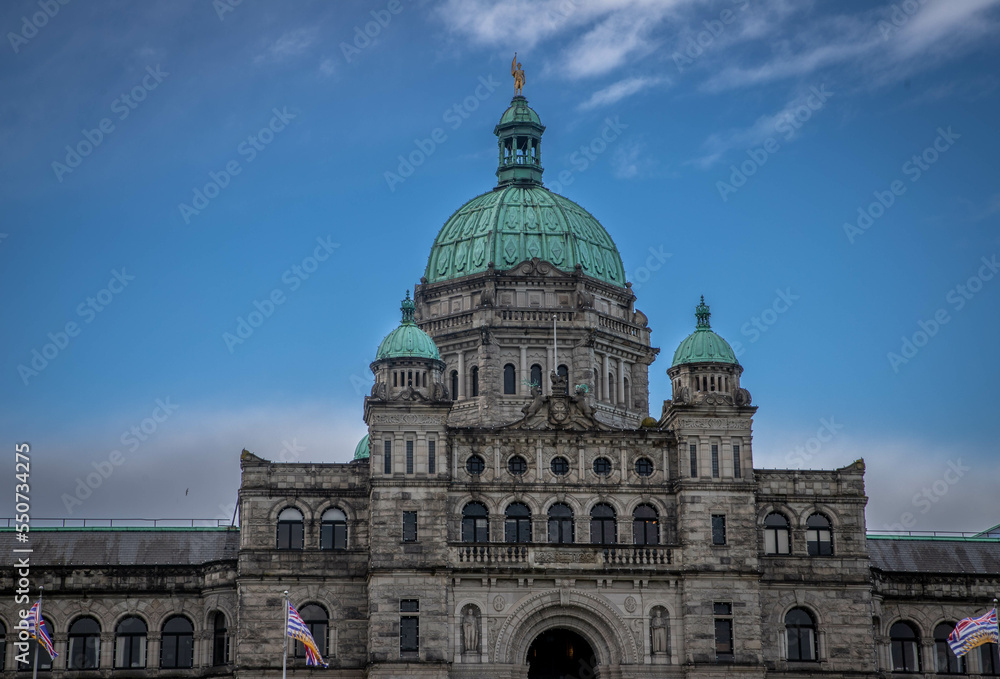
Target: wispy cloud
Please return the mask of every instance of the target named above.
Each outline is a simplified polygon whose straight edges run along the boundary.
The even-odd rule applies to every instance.
[[[318,33],[317,28],[300,28],[285,32],[272,43],[266,47],[265,51],[254,58],[254,64],[281,62],[304,53],[315,41]]]
[[[616,103],[621,100],[656,85],[669,81],[665,78],[657,77],[632,77],[617,82],[593,93],[589,99],[578,106],[582,110],[587,110]]]
[[[612,175],[619,179],[633,179],[640,176],[653,166],[654,162],[644,155],[645,143],[632,139],[624,142],[617,148],[611,159]]]

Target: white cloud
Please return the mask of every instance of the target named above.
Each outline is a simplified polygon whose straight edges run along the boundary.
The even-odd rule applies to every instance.
[[[578,106],[582,110],[587,110],[616,103],[645,89],[668,81],[664,78],[644,77],[632,77],[620,81],[593,93],[589,99]]]
[[[314,43],[318,32],[316,28],[301,28],[288,31],[281,35],[260,54],[254,58],[254,63],[280,62],[303,53]]]
[[[652,166],[653,162],[643,155],[645,145],[635,140],[629,140],[622,143],[615,151],[611,159],[612,173],[617,179],[632,179],[638,177]]]
[[[319,69],[321,74],[328,77],[333,75],[337,70],[337,62],[333,59],[329,57],[325,57],[319,64]]]

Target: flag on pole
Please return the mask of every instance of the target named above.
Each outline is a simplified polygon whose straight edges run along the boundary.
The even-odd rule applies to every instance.
[[[970,617],[959,621],[949,637],[948,642],[956,656],[961,657],[974,648],[987,643],[1000,643],[1000,631],[998,631],[998,620],[996,607],[993,610],[979,617],[974,618]]]
[[[308,627],[294,607],[288,602],[288,612],[287,635],[303,644],[306,652],[307,665],[328,667],[328,664],[324,662],[314,639]]]
[[[53,643],[47,631],[44,620],[41,616],[40,612],[41,608],[41,599],[32,606],[29,612],[28,621],[29,626],[28,630],[31,637],[36,639],[39,645],[43,647],[52,659],[56,658],[58,654],[54,650]]]

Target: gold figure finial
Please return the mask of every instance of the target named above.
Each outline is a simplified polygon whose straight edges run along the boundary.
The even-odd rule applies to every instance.
[[[514,78],[515,86],[515,96],[522,96],[522,89],[525,83],[525,75],[520,63],[517,62],[517,53],[515,52],[511,67],[511,74]]]

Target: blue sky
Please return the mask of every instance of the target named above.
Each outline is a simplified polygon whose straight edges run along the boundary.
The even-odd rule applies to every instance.
[[[0,140],[2,339],[0,422],[7,442],[31,441],[34,516],[216,517],[230,513],[239,483],[238,455],[244,446],[269,459],[346,461],[363,432],[362,402],[376,345],[398,320],[398,300],[421,277],[436,231],[458,206],[495,185],[495,124],[513,92],[508,66],[515,49],[528,77],[524,92],[546,125],[543,154],[547,185],[588,208],[614,236],[661,355],[651,369],[653,416],[668,393],[665,372],[675,346],[691,331],[699,294],[712,306],[714,328],[736,347],[756,403],[755,466],[831,468],[866,459],[869,527],[974,530],[998,523],[995,414],[998,377],[1000,215],[997,42],[1000,0],[869,2],[635,0],[303,2],[194,2],[6,2],[2,9]],[[257,307],[272,312],[238,344],[224,340]],[[102,469],[106,475],[89,495],[75,488]],[[610,124],[617,132],[610,143],[597,142]]]

